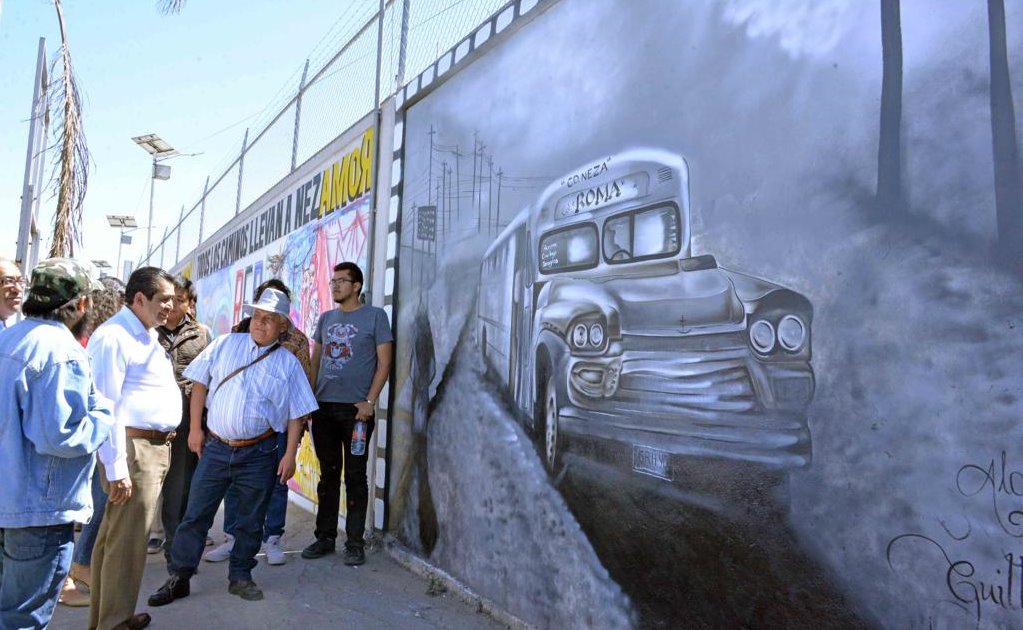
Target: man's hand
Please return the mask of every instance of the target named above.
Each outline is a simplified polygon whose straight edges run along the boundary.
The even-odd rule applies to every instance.
[[[188,439],[188,448],[200,458],[205,440],[205,432],[201,430],[196,430],[193,428],[190,432]]]
[[[278,467],[277,472],[279,483],[284,484],[291,478],[294,476],[296,469],[296,458],[295,453],[287,452],[283,455]]]
[[[129,477],[109,482],[109,498],[110,502],[116,505],[123,505],[132,497],[132,483]]]
[[[354,404],[357,411],[356,416],[356,420],[368,421],[374,417],[375,407],[367,401],[362,401]]]

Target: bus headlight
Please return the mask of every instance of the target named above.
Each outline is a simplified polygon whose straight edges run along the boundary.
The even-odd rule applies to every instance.
[[[768,353],[774,348],[776,340],[774,326],[767,320],[761,319],[752,324],[749,331],[750,341],[756,351],[764,354]]]
[[[778,325],[777,333],[778,343],[786,350],[790,352],[795,352],[801,349],[806,340],[806,328],[802,321],[794,315],[787,315],[781,319]]]
[[[604,341],[605,333],[603,326],[600,323],[596,323],[591,326],[589,330],[589,341],[591,345],[598,348],[602,346]]]
[[[588,340],[588,333],[586,325],[580,323],[574,326],[573,328],[571,337],[573,346],[578,349],[584,349]]]

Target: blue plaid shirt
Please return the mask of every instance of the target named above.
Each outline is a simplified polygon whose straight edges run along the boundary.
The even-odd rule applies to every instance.
[[[184,371],[183,376],[208,387],[206,406],[208,410],[207,424],[210,430],[223,438],[236,440],[254,438],[270,428],[278,432],[286,432],[288,421],[301,418],[318,408],[317,404],[308,380],[299,362],[293,354],[282,348],[275,350],[266,358],[244,370],[221,385],[223,379],[237,369],[251,362],[270,348],[257,346],[248,333],[233,333],[216,338]]]

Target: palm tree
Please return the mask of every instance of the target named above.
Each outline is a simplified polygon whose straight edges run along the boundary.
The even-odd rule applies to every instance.
[[[50,109],[56,109],[55,128],[59,137],[59,159],[55,166],[59,173],[56,190],[57,207],[49,257],[73,256],[75,243],[80,242],[80,230],[84,200],[88,176],[89,154],[82,125],[79,91],[73,70],[61,0],[54,0],[61,34],[61,70],[53,97],[57,106]]]
[[[1023,271],[1023,196],[1021,192],[1020,169],[1015,122],[1015,118],[1007,54],[1007,37],[1005,19],[1004,0],[989,0],[990,98],[996,210],[998,233],[998,252],[1003,261],[1018,271]]]
[[[900,7],[900,0],[881,0],[882,61],[883,65],[881,100],[876,199],[879,208],[892,216],[901,214],[903,209],[901,130],[902,102],[902,45]]]
[[[80,243],[83,206],[87,185],[90,156],[83,129],[81,103],[77,81],[74,74],[61,0],[53,0],[59,23],[61,39],[60,60],[60,75],[54,80],[55,88],[50,94],[49,109],[55,112],[55,129],[59,139],[56,145],[59,155],[54,167],[56,188],[57,206],[49,256],[73,256],[76,243]],[[177,13],[184,4],[185,0],[157,0],[157,6],[165,13]]]

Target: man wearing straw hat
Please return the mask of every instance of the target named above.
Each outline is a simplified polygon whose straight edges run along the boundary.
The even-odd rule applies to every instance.
[[[189,579],[194,575],[204,549],[206,537],[219,506],[229,488],[237,494],[239,507],[235,525],[235,540],[229,563],[229,592],[249,601],[262,599],[263,593],[250,576],[262,541],[263,523],[275,477],[282,483],[294,474],[303,418],[318,408],[310,384],[298,360],[288,351],[279,351],[281,338],[289,328],[290,301],[283,292],[268,288],[254,304],[245,305],[252,311],[249,333],[226,334],[213,341],[182,373],[194,383],[191,396],[189,448],[200,457],[190,491],[186,513],[175,534],[168,567],[171,578],[147,600],[150,606],[163,606],[190,594]],[[288,431],[286,450],[278,465],[278,432]],[[202,408],[208,409],[207,428],[202,426]]]

